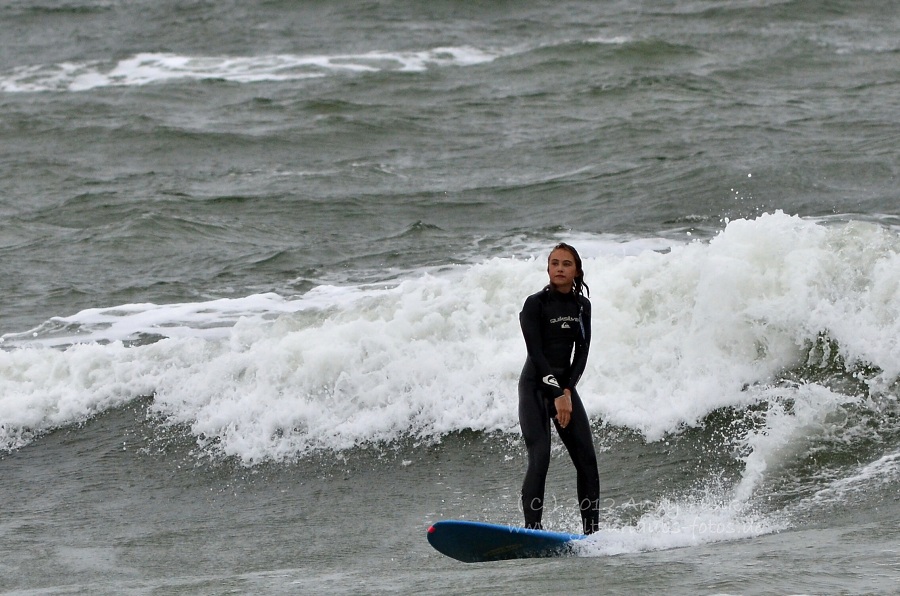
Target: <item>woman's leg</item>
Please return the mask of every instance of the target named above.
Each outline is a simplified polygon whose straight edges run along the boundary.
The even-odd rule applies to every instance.
[[[556,428],[568,452],[577,472],[577,491],[584,532],[589,535],[599,527],[599,477],[597,461],[589,419],[577,392],[573,391],[572,396],[573,411],[571,420],[566,428],[561,428],[556,422]]]
[[[540,395],[536,383],[524,375],[519,380],[519,420],[528,456],[528,463],[521,493],[525,526],[531,528],[541,528],[541,523],[546,479],[550,460],[550,415],[547,404]]]

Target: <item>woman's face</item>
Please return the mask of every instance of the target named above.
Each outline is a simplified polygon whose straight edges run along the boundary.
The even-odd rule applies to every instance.
[[[551,252],[548,262],[548,272],[550,283],[557,291],[565,293],[571,291],[574,285],[574,281],[578,273],[575,259],[571,252],[562,248],[558,248]]]

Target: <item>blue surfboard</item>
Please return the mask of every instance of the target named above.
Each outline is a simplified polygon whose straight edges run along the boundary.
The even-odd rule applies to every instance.
[[[586,535],[527,529],[513,526],[461,520],[445,520],[434,523],[427,531],[428,542],[437,550],[445,555],[464,562],[482,562],[524,558],[547,557],[560,556],[571,553],[574,541],[584,539]]]

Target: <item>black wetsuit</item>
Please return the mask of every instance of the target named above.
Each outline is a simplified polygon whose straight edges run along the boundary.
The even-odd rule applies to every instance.
[[[599,520],[599,474],[589,421],[575,387],[585,369],[591,336],[591,308],[589,300],[572,292],[560,293],[549,287],[528,297],[520,314],[520,321],[527,348],[528,356],[519,380],[519,419],[528,455],[528,466],[522,489],[522,501],[526,527],[541,527],[546,476],[549,468],[551,445],[550,422],[552,421],[577,470],[577,490],[584,531],[589,534],[597,528]],[[573,411],[567,428],[561,428],[555,418],[556,412],[554,402],[568,388],[571,392]]]

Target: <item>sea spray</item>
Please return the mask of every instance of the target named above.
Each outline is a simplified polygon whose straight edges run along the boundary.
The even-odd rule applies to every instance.
[[[842,357],[851,367],[847,374],[856,373],[855,363],[863,363],[876,373],[867,381],[878,390],[897,380],[900,318],[891,318],[900,306],[900,241],[895,231],[868,224],[825,225],[778,213],[751,220],[736,220],[710,242],[675,246],[669,254],[646,253],[623,259],[596,259],[584,267],[593,285],[595,339],[582,390],[588,410],[613,424],[638,429],[653,441],[685,424],[694,424],[719,407],[750,405],[758,398],[744,389],[750,385],[776,382],[784,372],[806,363],[811,349],[823,334],[833,340]]]

